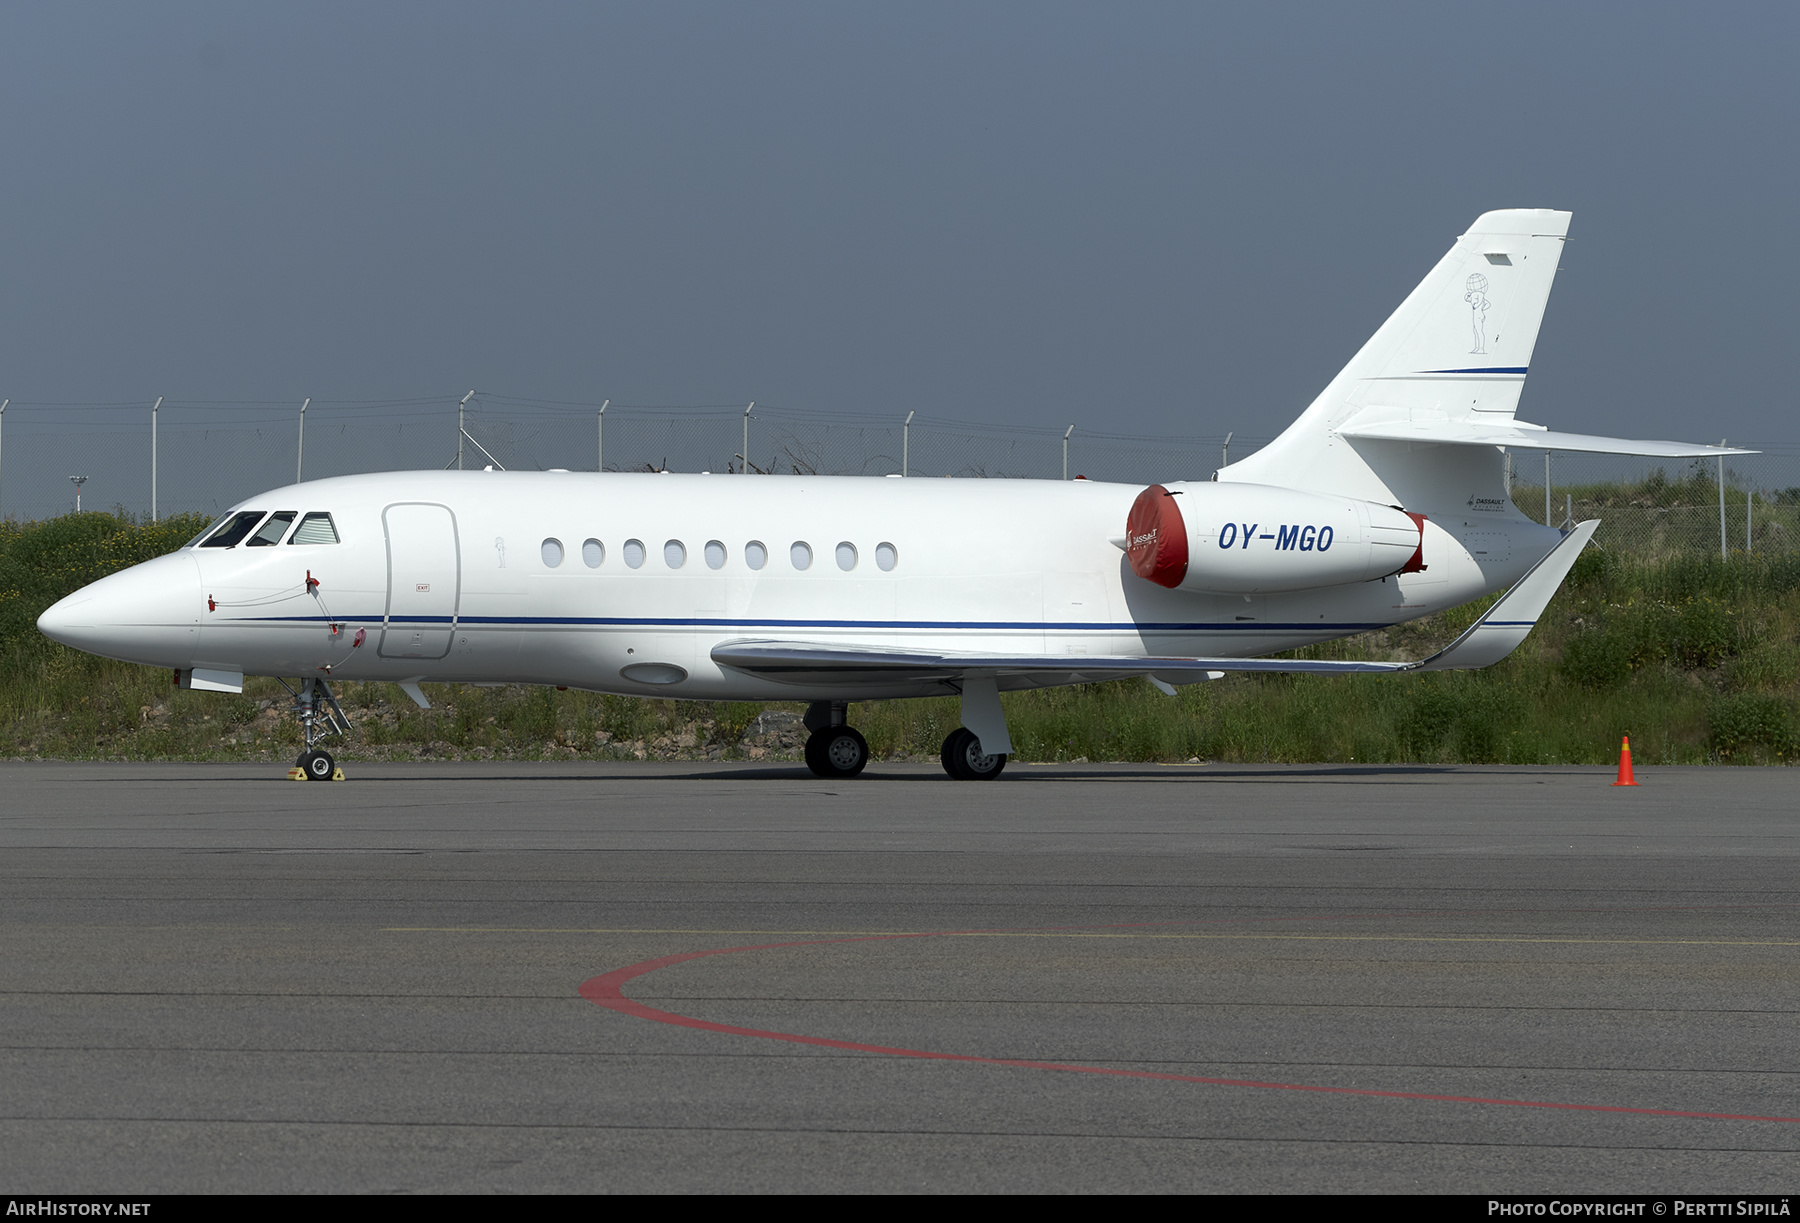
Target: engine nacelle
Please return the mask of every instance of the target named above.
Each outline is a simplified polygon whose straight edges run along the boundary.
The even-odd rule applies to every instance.
[[[1146,488],[1134,502],[1127,520],[1127,554],[1134,573],[1167,588],[1197,592],[1246,594],[1281,592],[1348,584],[1424,569],[1422,552],[1424,516],[1366,501],[1254,484],[1178,482]]]

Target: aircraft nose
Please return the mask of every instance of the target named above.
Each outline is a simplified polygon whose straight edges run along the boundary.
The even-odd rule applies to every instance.
[[[89,586],[60,600],[44,611],[37,620],[38,630],[53,641],[80,648],[77,639],[81,632],[92,628],[92,587]]]
[[[97,655],[156,666],[177,667],[191,665],[203,603],[198,568],[192,557],[178,551],[101,579],[62,599],[43,612],[36,623],[40,632],[61,644]]]

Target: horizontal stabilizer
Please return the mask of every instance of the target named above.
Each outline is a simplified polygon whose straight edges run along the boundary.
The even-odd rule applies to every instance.
[[[766,640],[722,643],[710,655],[717,664],[776,681],[817,688],[906,685],[957,685],[972,677],[1060,684],[1104,681],[1145,675],[1206,677],[1207,672],[1347,674],[1481,668],[1504,659],[1524,640],[1600,523],[1591,519],[1578,525],[1497,601],[1481,618],[1446,648],[1421,661],[1411,663],[1251,658],[1197,658],[1129,656],[971,655]]]
[[[1513,420],[1488,422],[1476,420],[1446,421],[1387,420],[1365,422],[1358,416],[1336,431],[1347,438],[1480,446],[1502,446],[1511,448],[1674,458],[1710,457],[1753,454],[1757,451],[1712,445],[1666,441],[1625,439],[1552,431],[1543,427]]]

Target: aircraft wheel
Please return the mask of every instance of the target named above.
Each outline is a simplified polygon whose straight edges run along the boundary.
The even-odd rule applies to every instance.
[[[1008,758],[1005,753],[988,754],[981,750],[978,738],[966,728],[958,728],[949,735],[944,742],[941,753],[942,764],[949,776],[958,780],[993,780],[1000,775]]]
[[[854,777],[862,772],[868,761],[869,749],[865,739],[859,732],[846,725],[820,729],[810,736],[805,746],[805,758],[808,766],[817,776],[835,779]]]
[[[313,751],[303,754],[297,763],[309,780],[328,781],[332,779],[336,767],[334,759],[325,751]]]

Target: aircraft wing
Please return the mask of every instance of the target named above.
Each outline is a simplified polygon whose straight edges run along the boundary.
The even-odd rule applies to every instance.
[[[1450,645],[1421,661],[1411,663],[1251,658],[1198,658],[1141,656],[991,655],[948,653],[778,640],[747,640],[722,643],[710,652],[717,664],[780,682],[813,687],[906,684],[955,684],[970,676],[998,679],[1035,679],[1046,682],[1097,682],[1140,676],[1175,682],[1194,682],[1232,672],[1355,674],[1481,668],[1504,659],[1524,640],[1598,526],[1598,519],[1579,524]]]

